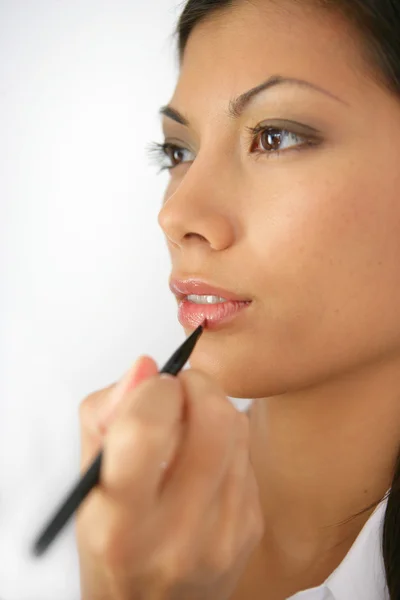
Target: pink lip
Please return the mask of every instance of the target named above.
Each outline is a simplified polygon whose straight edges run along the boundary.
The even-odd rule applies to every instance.
[[[234,293],[218,287],[210,285],[200,280],[190,279],[187,280],[171,279],[169,285],[172,292],[179,300],[181,300],[192,294],[199,295],[212,295],[224,298],[224,299],[236,302],[250,302],[251,300],[247,297],[240,295]]]
[[[197,327],[206,321],[205,327],[210,330],[217,329],[235,319],[244,309],[250,305],[252,301],[241,295],[235,294],[221,288],[207,284],[199,280],[182,280],[172,279],[170,282],[170,289],[180,301],[178,309],[178,319],[182,326],[192,329]],[[192,294],[199,295],[212,295],[224,298],[226,302],[214,304],[197,304],[187,300],[187,296]]]
[[[251,302],[228,301],[223,303],[213,304],[197,304],[184,299],[180,301],[178,309],[178,319],[181,325],[186,328],[193,329],[197,328],[199,325],[204,324],[205,329],[213,330],[231,322],[232,320],[237,318],[239,314],[243,312],[245,308],[251,305]]]

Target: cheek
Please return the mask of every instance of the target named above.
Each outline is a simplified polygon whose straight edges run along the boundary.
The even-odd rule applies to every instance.
[[[374,328],[400,330],[400,203],[392,189],[383,189],[381,181],[370,177],[367,181],[344,173],[340,179],[322,182],[315,178],[292,187],[291,191],[282,192],[249,215],[249,242],[254,263],[265,267],[259,275],[259,292],[267,301],[272,315],[295,337],[302,338],[313,335],[340,336],[340,330],[348,336],[351,329],[356,337],[362,338],[362,330],[371,334]]]

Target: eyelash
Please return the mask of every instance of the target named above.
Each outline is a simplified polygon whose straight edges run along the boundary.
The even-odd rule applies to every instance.
[[[302,136],[285,128],[268,125],[258,125],[254,127],[245,127],[250,135],[248,141],[252,142],[252,147],[257,138],[265,132],[282,133],[293,135],[299,139],[305,140],[305,143],[290,148],[286,150],[299,151],[307,147],[314,146],[318,143],[315,136]],[[171,160],[169,156],[169,152],[180,151],[184,152],[189,149],[170,142],[160,143],[154,142],[149,145],[148,151],[150,158],[154,157],[157,165],[161,165],[159,173],[165,170],[171,171],[178,166],[187,163],[180,162],[175,165],[162,165],[166,158]],[[272,154],[279,156],[284,150],[273,150],[269,151],[263,150],[257,150],[253,152],[259,157],[264,156],[268,157]]]

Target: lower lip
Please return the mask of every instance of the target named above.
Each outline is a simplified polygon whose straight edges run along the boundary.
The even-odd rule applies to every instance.
[[[211,304],[198,304],[183,299],[179,304],[178,311],[178,318],[180,323],[183,327],[196,329],[205,319],[207,320],[206,329],[214,329],[233,320],[247,307],[251,304],[251,302],[235,301],[228,301],[223,303]]]

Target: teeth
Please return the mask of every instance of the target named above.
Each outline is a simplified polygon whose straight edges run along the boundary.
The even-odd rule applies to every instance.
[[[215,304],[220,303],[227,302],[227,300],[223,298],[217,296],[209,295],[188,295],[187,298],[188,301],[199,304]]]

